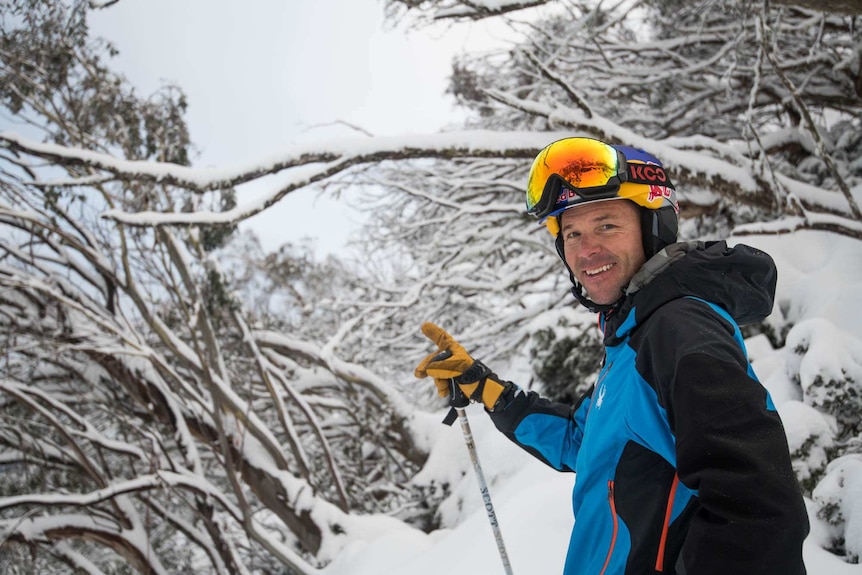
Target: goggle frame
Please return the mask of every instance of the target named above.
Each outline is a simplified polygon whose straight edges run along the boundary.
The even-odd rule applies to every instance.
[[[582,137],[575,137],[556,141],[544,148],[536,158],[531,168],[527,191],[527,211],[541,220],[568,206],[570,201],[560,205],[560,200],[564,189],[570,194],[569,200],[575,199],[572,194],[582,201],[614,198],[622,183],[628,181],[627,159],[622,151],[599,140]],[[598,185],[584,186],[579,184],[585,175],[588,181],[601,181]],[[542,185],[541,192],[536,186]]]

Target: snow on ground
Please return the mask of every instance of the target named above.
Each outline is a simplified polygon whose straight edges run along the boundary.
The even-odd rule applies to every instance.
[[[761,249],[773,256],[778,266],[778,284],[776,302],[773,312],[776,321],[787,320],[797,323],[806,319],[821,318],[829,321],[839,328],[854,334],[856,338],[862,338],[862,304],[860,298],[862,284],[862,244],[857,240],[823,232],[803,231],[788,235],[736,237],[731,243],[745,243]]]
[[[490,489],[492,501],[514,573],[561,574],[570,533],[573,522],[570,501],[574,475],[558,473],[523,452],[498,433],[480,407],[472,405],[467,410],[481,465]],[[392,532],[368,544],[358,544],[344,552],[323,572],[327,575],[437,575],[441,573],[502,574],[504,570],[460,427],[457,422],[451,428],[440,424],[440,432],[445,438],[434,448],[447,451],[450,460],[430,462],[438,468],[425,474],[451,477],[451,469],[467,472],[460,484],[454,487],[453,500],[463,499],[464,508],[454,527],[426,534],[407,528],[400,532]],[[446,415],[442,410],[439,419]]]

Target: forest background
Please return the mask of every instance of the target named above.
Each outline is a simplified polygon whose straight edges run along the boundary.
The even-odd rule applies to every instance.
[[[862,550],[862,234],[862,10],[855,1],[793,2],[621,0],[613,4],[568,0],[387,0],[380,5],[395,26],[420,27],[494,19],[512,35],[506,48],[462,54],[453,63],[448,92],[464,113],[464,125],[432,134],[345,138],[294,147],[240,166],[197,167],[185,116],[190,105],[179,86],[167,86],[143,98],[110,65],[116,49],[89,33],[89,12],[110,9],[117,1],[1,0],[0,10],[0,101],[3,123],[26,128],[0,131],[0,570],[4,573],[344,573],[501,572],[480,498],[459,433],[440,424],[444,409],[430,384],[412,379],[412,366],[429,351],[417,325],[433,319],[504,377],[563,401],[572,401],[595,377],[601,352],[594,316],[575,306],[549,235],[523,212],[523,191],[530,160],[549,141],[575,133],[646,148],[664,161],[680,192],[683,239],[729,238],[761,247],[777,258],[780,279],[774,314],[744,331],[756,371],[778,404],[813,524],[805,554],[810,573],[859,573]],[[499,500],[515,566],[529,573],[560,572],[569,524],[568,491],[574,478],[541,467],[491,431],[480,411],[470,410],[486,474]],[[288,194],[314,191],[343,198],[367,220],[349,257],[317,257],[307,245],[289,243],[269,252],[242,222],[279,204]],[[242,191],[274,174],[279,183],[248,199]]]

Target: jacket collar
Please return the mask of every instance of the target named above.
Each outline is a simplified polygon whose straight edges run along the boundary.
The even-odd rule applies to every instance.
[[[764,252],[743,244],[729,247],[725,241],[708,242],[679,242],[668,246],[647,261],[633,277],[626,289],[624,298],[614,311],[604,313],[605,344],[614,345],[627,336],[657,309],[669,301],[689,296],[700,298],[720,306],[727,311],[739,325],[761,321],[771,313],[775,291],[777,272],[772,258]]]

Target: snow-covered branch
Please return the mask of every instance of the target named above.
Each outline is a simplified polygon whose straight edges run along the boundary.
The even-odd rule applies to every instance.
[[[109,173],[122,180],[134,180],[173,185],[199,193],[233,187],[280,171],[316,164],[329,164],[341,171],[355,165],[391,160],[402,160],[416,158],[496,157],[530,158],[545,145],[548,135],[532,132],[465,131],[400,137],[394,136],[341,140],[324,144],[294,146],[270,158],[230,168],[196,168],[167,163],[123,160],[101,153],[33,141],[10,132],[0,132],[0,143],[6,148],[54,162],[61,165],[82,166]],[[51,185],[81,183],[77,181],[58,181],[51,181]]]
[[[414,9],[418,12],[420,20],[466,20],[471,21],[500,16],[513,12],[548,4],[550,0],[413,0],[387,0],[388,7],[392,10],[398,9],[405,10],[408,14]]]

